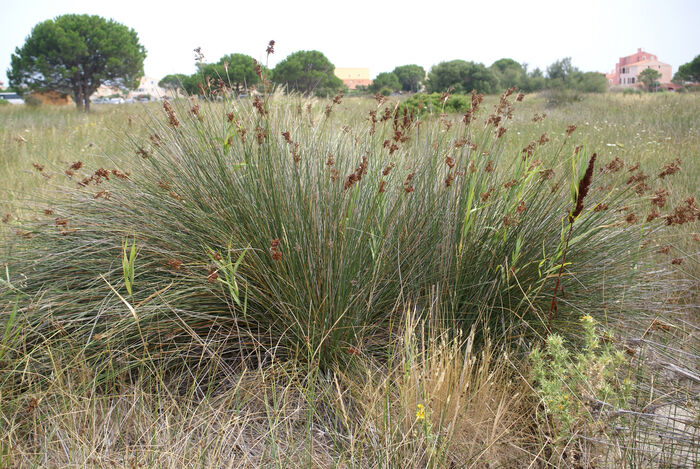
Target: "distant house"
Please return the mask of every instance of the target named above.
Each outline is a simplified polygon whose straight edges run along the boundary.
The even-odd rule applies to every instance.
[[[370,78],[370,73],[369,68],[335,68],[334,72],[336,76],[342,80],[343,84],[352,90],[356,89],[359,86],[368,86],[372,84],[372,80]]]
[[[672,69],[671,65],[659,61],[657,56],[638,48],[637,52],[631,55],[625,57],[621,57],[615,67],[614,71],[605,75],[611,87],[635,87],[639,86],[639,81],[638,77],[641,72],[648,68],[652,68],[662,74],[659,80],[661,87],[669,89],[676,89],[675,85],[671,84],[672,74]]]
[[[95,93],[91,96],[91,100],[108,97],[114,95],[119,95],[129,99],[135,99],[142,98],[157,99],[165,97],[173,98],[177,97],[174,90],[163,88],[158,85],[158,79],[145,76],[140,79],[138,87],[134,90],[131,90],[126,93],[120,88],[103,85],[98,88]]]

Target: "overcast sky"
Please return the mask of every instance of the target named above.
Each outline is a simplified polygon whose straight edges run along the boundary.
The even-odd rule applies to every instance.
[[[369,0],[345,1],[260,1],[213,0],[183,2],[184,8],[171,1],[2,0],[0,11],[0,80],[7,84],[6,74],[14,48],[21,46],[35,24],[66,13],[91,14],[111,18],[136,30],[147,51],[145,74],[159,79],[170,73],[192,73],[194,69],[194,48],[201,46],[207,61],[216,61],[226,53],[244,53],[264,62],[266,44],[274,38],[277,52],[270,58],[270,66],[297,50],[320,50],[338,67],[368,67],[372,76],[400,65],[416,63],[426,68],[445,60],[462,59],[490,64],[505,56],[541,69],[558,59],[570,56],[574,65],[585,71],[609,72],[620,57],[634,53],[640,47],[672,65],[674,71],[700,53],[700,0],[568,1],[563,0],[497,1],[434,0],[422,2]]]

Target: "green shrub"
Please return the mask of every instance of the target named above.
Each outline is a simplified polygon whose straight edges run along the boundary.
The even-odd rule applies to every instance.
[[[407,110],[416,114],[429,113],[433,114],[448,113],[464,113],[469,109],[471,97],[466,95],[449,95],[449,98],[445,101],[444,95],[440,93],[433,93],[429,94],[421,93],[417,93],[402,102],[402,107],[405,107]]]
[[[35,107],[40,107],[43,103],[41,99],[36,96],[32,95],[28,95],[24,97],[25,104],[30,107],[37,108]]]
[[[549,108],[554,108],[579,102],[583,100],[583,95],[579,92],[573,89],[561,87],[545,90],[544,95],[546,99],[546,106]]]
[[[4,99],[0,99],[0,106],[2,106],[9,105],[10,103]]]
[[[555,443],[560,443],[570,438],[573,433],[584,430],[597,422],[609,417],[610,410],[627,407],[631,392],[631,381],[621,378],[626,362],[624,353],[610,345],[610,339],[596,329],[596,321],[588,314],[581,318],[581,335],[584,343],[579,352],[574,352],[566,346],[563,338],[557,334],[552,334],[547,337],[544,348],[537,348],[529,355],[533,370],[533,385],[541,400],[546,416],[550,418],[555,436]]]

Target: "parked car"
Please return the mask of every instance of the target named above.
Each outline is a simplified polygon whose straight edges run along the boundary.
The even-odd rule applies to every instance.
[[[124,98],[118,97],[113,98],[109,99],[109,103],[112,104],[124,104],[125,102]]]
[[[10,103],[11,104],[23,104],[26,102],[16,93],[0,93],[0,99],[2,99]]]

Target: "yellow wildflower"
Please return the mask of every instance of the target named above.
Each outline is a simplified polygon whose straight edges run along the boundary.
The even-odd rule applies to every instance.
[[[424,407],[422,404],[418,404],[417,407],[416,418],[419,420],[421,420],[425,418],[424,411]]]

